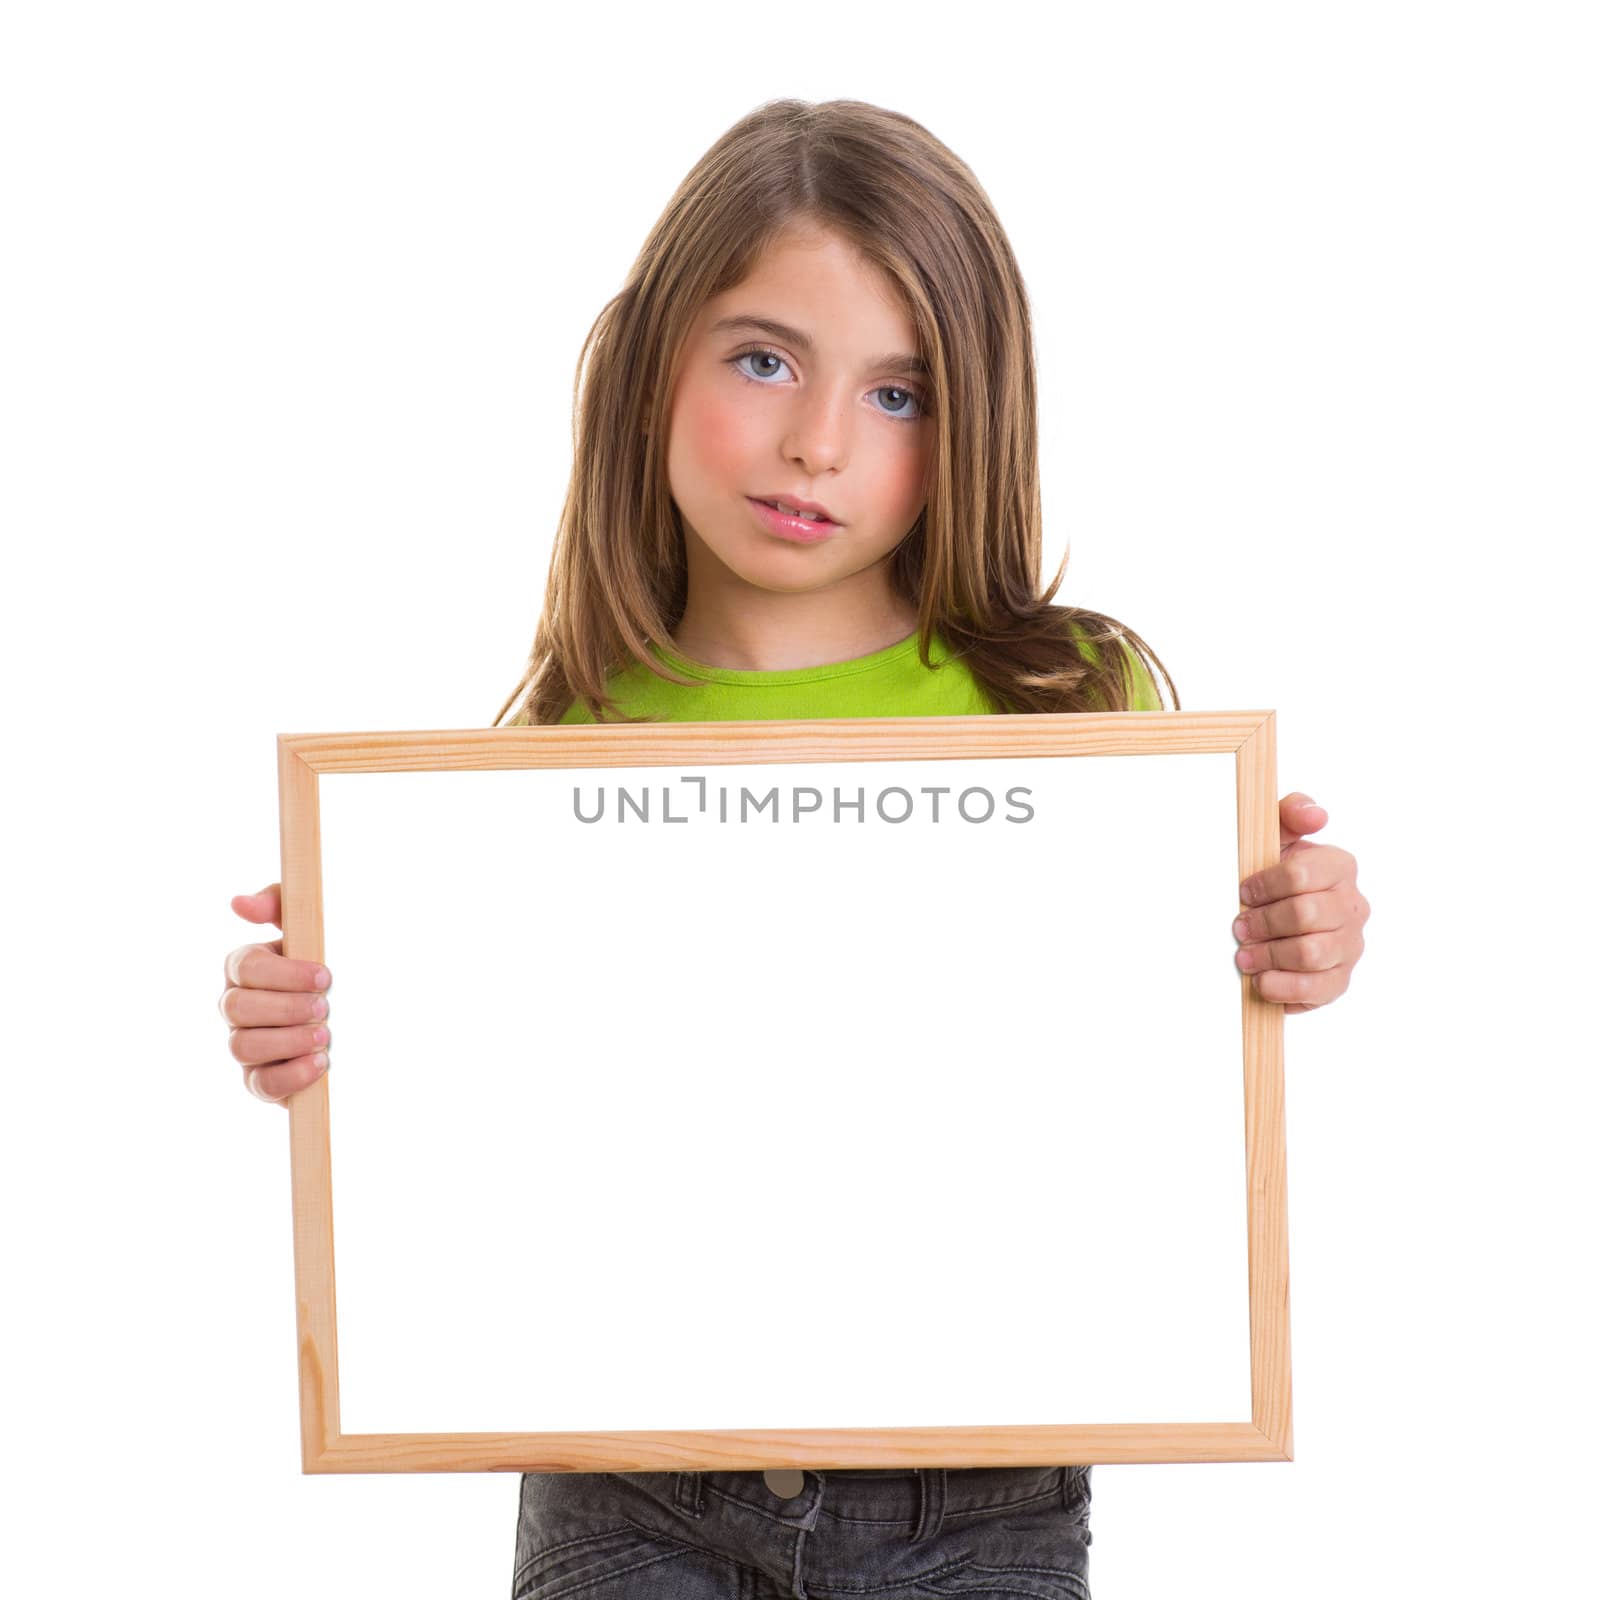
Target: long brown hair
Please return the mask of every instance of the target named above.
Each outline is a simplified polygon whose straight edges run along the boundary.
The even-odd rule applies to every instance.
[[[705,302],[742,282],[768,244],[798,225],[838,232],[899,287],[930,371],[930,425],[936,430],[925,510],[890,558],[891,582],[918,614],[919,654],[925,667],[936,628],[1002,713],[1127,709],[1136,654],[1160,670],[1177,709],[1177,692],[1165,668],[1136,633],[1103,613],[1050,603],[1065,574],[1066,556],[1047,590],[1038,590],[1042,535],[1035,368],[1029,303],[1017,262],[986,194],[964,162],[912,118],[862,101],[781,99],[763,104],[723,133],[688,174],[651,230],[622,289],[603,307],[585,340],[574,377],[573,468],[550,563],[545,599],[525,672],[494,721],[522,696],[515,723],[552,724],[580,697],[597,721],[626,719],[605,691],[610,675],[636,661],[676,683],[692,682],[650,656],[648,645],[668,650],[687,601],[684,537],[665,469],[668,401],[689,330]]]

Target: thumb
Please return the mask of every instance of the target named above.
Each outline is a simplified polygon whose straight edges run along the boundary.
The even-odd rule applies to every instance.
[[[235,895],[231,901],[231,907],[236,914],[253,923],[269,923],[281,929],[281,883],[275,882],[253,894]]]
[[[1328,819],[1327,811],[1302,792],[1294,792],[1280,800],[1280,849],[1286,849],[1306,834],[1317,831],[1325,825]]]

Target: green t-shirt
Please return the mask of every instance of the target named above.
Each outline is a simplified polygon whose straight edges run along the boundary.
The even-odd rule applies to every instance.
[[[662,662],[705,681],[687,687],[662,679],[638,662],[613,674],[607,683],[621,713],[673,721],[768,720],[886,716],[984,715],[993,713],[996,707],[960,658],[953,657],[943,635],[936,630],[930,641],[930,668],[924,668],[917,653],[918,634],[858,658],[804,668],[770,671],[728,669],[695,662],[677,653],[651,649]],[[1129,653],[1128,660],[1133,682],[1132,710],[1161,710],[1159,694],[1146,669]],[[583,701],[574,700],[560,720],[564,725],[594,721]],[[1092,660],[1098,657],[1093,645],[1085,647]]]

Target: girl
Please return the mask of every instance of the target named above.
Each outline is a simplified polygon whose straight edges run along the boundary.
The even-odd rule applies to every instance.
[[[1040,593],[1041,526],[1031,325],[1023,282],[1001,226],[967,166],[912,119],[861,102],[781,100],[758,108],[719,139],[690,173],[652,231],[626,284],[601,312],[583,348],[573,470],[529,662],[494,724],[518,701],[509,724],[1162,709],[1150,661],[1180,707],[1170,676],[1137,633],[1101,613],[1050,604],[1066,568]],[[512,1596],[763,1597],[833,1593],[1086,1596],[1090,1467],[1016,1469],[530,1474],[523,1475]],[[1240,966],[1291,1013],[1324,1004],[1346,989],[1367,913],[1349,853],[1299,841],[1326,818],[1304,795],[1282,802],[1284,860],[1241,886]],[[281,1104],[325,1067],[327,970],[281,957],[281,941],[234,951],[222,1007],[250,1089]],[[249,920],[278,922],[278,885],[233,904]]]

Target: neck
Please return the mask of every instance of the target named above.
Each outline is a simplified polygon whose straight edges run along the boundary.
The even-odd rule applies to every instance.
[[[917,610],[891,591],[885,581],[870,586],[850,580],[821,591],[800,593],[765,590],[739,582],[728,586],[696,584],[691,573],[688,598],[682,619],[671,635],[675,648],[689,660],[725,669],[759,671],[793,670],[850,660],[882,650],[910,636],[918,627]]]

